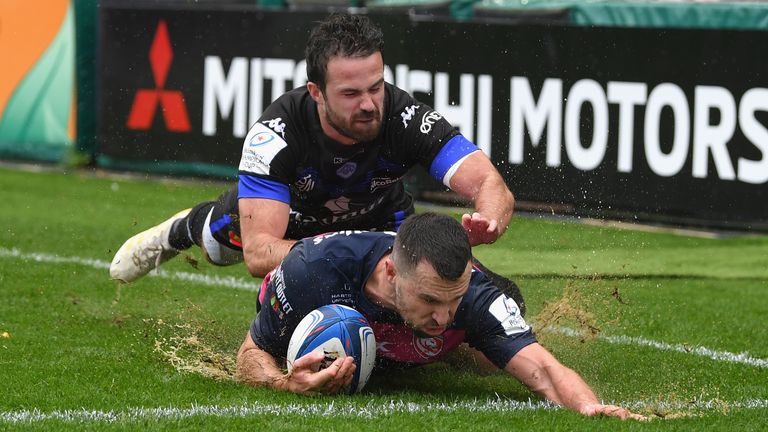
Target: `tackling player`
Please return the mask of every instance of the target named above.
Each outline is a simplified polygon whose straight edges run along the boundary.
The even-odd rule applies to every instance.
[[[383,37],[381,30],[362,15],[333,14],[312,31],[306,49],[308,83],[281,96],[264,111],[245,137],[239,168],[239,183],[214,201],[201,203],[127,240],[114,256],[110,269],[111,278],[131,283],[193,244],[201,247],[207,260],[217,265],[228,265],[244,261],[253,277],[262,277],[280,263],[297,239],[331,231],[355,229],[396,231],[401,222],[414,211],[412,196],[406,192],[402,179],[412,166],[421,165],[437,180],[474,203],[474,213],[463,215],[462,222],[472,245],[494,242],[507,229],[514,207],[514,197],[489,159],[435,110],[384,80]],[[522,296],[514,282],[489,272],[497,284],[512,292],[519,304],[524,307]]]
[[[485,274],[472,266],[470,245],[467,234],[460,223],[448,216],[429,212],[410,216],[396,233],[348,231],[325,234],[297,242],[280,265],[266,276],[259,293],[256,316],[237,355],[238,378],[249,384],[305,394],[338,393],[351,383],[355,367],[352,357],[338,358],[326,369],[317,370],[324,357],[322,352],[311,353],[295,361],[291,373],[285,373],[281,369],[293,331],[304,316],[320,306],[334,303],[353,307],[367,318],[375,334],[377,345],[377,367],[424,364],[440,360],[464,342],[538,394],[553,402],[586,415],[603,415],[639,419],[645,418],[620,407],[601,404],[591,389],[577,373],[561,364],[537,342],[531,328],[523,318],[516,302],[500,291]]]

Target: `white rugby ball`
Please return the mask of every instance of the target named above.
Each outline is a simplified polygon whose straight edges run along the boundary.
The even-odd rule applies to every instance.
[[[320,368],[328,367],[336,358],[350,356],[354,358],[356,368],[352,383],[348,390],[349,394],[361,391],[368,381],[375,364],[376,348],[375,336],[366,318],[354,309],[343,305],[332,304],[317,308],[304,317],[295,329],[290,340],[286,357],[288,370],[292,369],[294,361],[309,353],[316,351],[321,351],[325,353],[326,357]]]

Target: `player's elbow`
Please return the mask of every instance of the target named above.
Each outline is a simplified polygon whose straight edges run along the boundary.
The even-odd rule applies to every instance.
[[[529,389],[531,391],[541,396],[549,398],[549,396],[553,387],[550,377],[545,368],[536,367],[527,372],[527,376],[522,379],[522,381]]]
[[[270,246],[262,242],[257,241],[252,244],[246,246],[243,251],[243,256],[246,267],[251,275],[256,278],[263,278],[267,273],[273,269],[272,261],[270,260],[268,251]]]
[[[258,360],[261,350],[254,345],[252,341],[248,341],[251,335],[248,335],[246,341],[243,343],[238,351],[236,358],[236,367],[235,376],[238,381],[255,386],[261,386],[264,384],[261,380],[257,378],[260,374],[258,372]]]
[[[249,273],[254,277],[259,278],[263,277],[277,266],[284,256],[280,245],[281,239],[275,237],[271,235],[262,233],[257,233],[248,237],[244,237],[243,258]]]
[[[246,254],[244,259],[248,272],[255,278],[263,278],[268,272],[272,270],[268,265],[265,264],[266,260],[262,259],[257,255],[250,255]]]
[[[246,372],[249,368],[249,360],[252,356],[251,349],[252,351],[253,347],[244,342],[241,346],[237,353],[236,358],[236,367],[235,376],[237,380],[244,382],[249,382],[248,378],[249,374]]]
[[[511,213],[514,209],[515,199],[514,195],[500,176],[498,179],[501,183],[498,185],[498,189],[500,192],[500,202],[504,204],[503,206],[507,212]]]

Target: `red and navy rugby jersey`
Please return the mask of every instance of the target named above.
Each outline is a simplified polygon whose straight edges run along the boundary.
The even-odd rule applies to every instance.
[[[440,359],[463,342],[481,351],[501,369],[522,348],[537,341],[529,325],[524,320],[516,303],[493,285],[490,279],[477,269],[473,269],[468,289],[455,314],[454,321],[442,335],[435,337],[421,337],[413,332],[396,312],[373,304],[364,294],[364,286],[380,259],[390,252],[395,238],[391,232],[345,231],[325,234],[299,241],[279,266],[265,277],[259,295],[259,312],[251,324],[250,333],[255,344],[277,358],[285,358],[291,334],[303,317],[316,308],[328,304],[341,304],[355,308],[369,320],[377,341],[377,359],[386,364],[410,365],[431,363]]]

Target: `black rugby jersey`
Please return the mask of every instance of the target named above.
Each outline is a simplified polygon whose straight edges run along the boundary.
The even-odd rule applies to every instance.
[[[473,269],[468,289],[455,314],[454,321],[442,335],[435,337],[421,337],[413,332],[396,312],[377,306],[366,297],[363,288],[380,259],[390,252],[394,241],[394,232],[343,231],[325,234],[299,241],[279,266],[265,277],[259,293],[258,312],[251,325],[250,334],[255,344],[277,358],[285,358],[292,333],[303,317],[316,308],[328,304],[341,304],[355,308],[369,320],[377,341],[377,359],[379,363],[409,365],[430,363],[439,360],[463,342],[481,351],[496,365],[501,368],[522,348],[536,341],[531,329],[521,315],[517,304],[494,286],[488,277],[477,269]]]
[[[270,105],[245,137],[239,170],[238,198],[265,198],[278,200],[289,204],[299,224],[316,226],[310,233],[324,232],[350,228],[386,226],[396,229],[400,222],[413,211],[412,199],[405,191],[402,179],[410,168],[418,164],[424,167],[433,177],[447,185],[452,175],[466,156],[478,149],[432,108],[419,102],[406,92],[385,82],[382,128],[376,140],[350,145],[343,145],[327,137],[322,130],[316,104],[305,86],[287,92]],[[389,224],[378,224],[373,221],[389,221]]]

